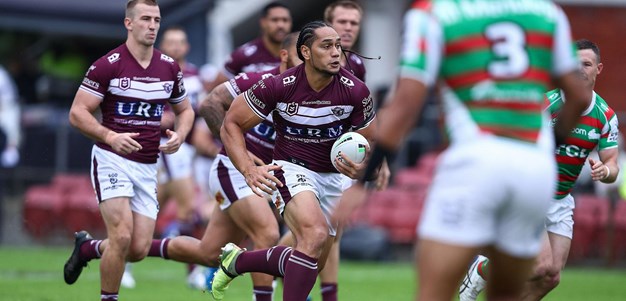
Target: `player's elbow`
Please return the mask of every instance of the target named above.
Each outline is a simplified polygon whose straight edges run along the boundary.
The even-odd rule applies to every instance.
[[[69,115],[69,119],[70,125],[74,127],[74,128],[78,128],[79,127],[81,118],[80,119],[80,114],[76,108],[74,107],[73,106],[70,110]]]

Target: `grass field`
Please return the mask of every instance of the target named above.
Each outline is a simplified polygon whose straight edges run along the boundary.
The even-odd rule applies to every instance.
[[[74,300],[99,300],[99,282],[98,261],[92,261],[75,285],[69,286],[63,282],[62,267],[71,250],[67,248],[0,248],[0,301],[18,301],[35,300],[39,301]],[[415,290],[415,277],[410,263],[376,263],[344,262],[341,266],[339,299],[343,301],[354,300],[377,300],[392,301],[412,300]],[[185,267],[181,264],[154,258],[150,258],[133,266],[133,270],[138,286],[133,289],[122,289],[119,300],[183,300],[187,301],[200,300],[212,300],[209,294],[187,288],[185,280]],[[561,286],[544,300],[581,300],[626,300],[626,269],[609,270],[585,268],[569,268],[564,273]],[[249,277],[241,277],[234,281],[226,296],[226,300],[247,301],[251,300],[251,289]],[[313,295],[315,300],[320,300],[317,286]]]

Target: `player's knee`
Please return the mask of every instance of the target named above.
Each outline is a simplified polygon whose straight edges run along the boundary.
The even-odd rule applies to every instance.
[[[109,238],[109,246],[108,248],[116,249],[121,252],[124,253],[128,252],[131,242],[131,234],[129,233],[117,233],[114,235],[110,235]]]
[[[544,279],[548,278],[555,273],[555,268],[551,261],[541,261],[539,262],[538,262],[534,270],[534,274],[532,278],[540,279]]]
[[[303,239],[297,241],[298,248],[302,244],[306,245],[305,249],[306,248],[317,251],[322,250],[325,244],[328,237],[328,227],[315,227],[303,233]]]
[[[557,271],[556,273],[549,275],[546,278],[545,285],[546,283],[546,288],[549,290],[551,290],[557,287],[560,283],[560,271]]]
[[[143,260],[148,254],[149,250],[149,246],[139,245],[133,245],[129,250],[128,254],[127,255],[127,261],[131,262],[135,262]]]
[[[279,238],[280,240],[280,235],[278,231],[277,230],[275,231],[263,231],[259,233],[252,238],[253,241],[255,246],[255,249],[265,249],[277,245]]]

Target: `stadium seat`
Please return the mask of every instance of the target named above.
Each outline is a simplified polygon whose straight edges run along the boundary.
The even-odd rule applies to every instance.
[[[23,212],[23,221],[25,229],[35,238],[41,239],[47,236],[57,229],[56,225],[60,224],[62,206],[64,197],[61,191],[57,188],[47,185],[31,186],[25,193]]]
[[[592,257],[597,258],[604,254],[606,243],[606,228],[609,212],[609,201],[605,198],[596,196],[592,194],[579,194],[574,196],[576,203],[576,207],[574,211],[574,234],[570,251],[570,259],[573,261]]]
[[[59,188],[64,194],[72,193],[72,191],[82,189],[82,190],[87,189],[93,190],[90,177],[88,174],[75,174],[59,173],[54,176],[52,180],[52,186]]]
[[[398,172],[394,179],[394,185],[399,188],[404,189],[417,189],[426,191],[431,184],[433,175],[425,171],[420,170],[415,168],[408,168]]]
[[[83,185],[82,188],[77,188],[67,195],[63,210],[63,219],[65,228],[70,234],[82,230],[88,230],[92,235],[99,236],[103,236],[106,232],[105,226],[101,216],[96,196],[93,189],[86,189]]]

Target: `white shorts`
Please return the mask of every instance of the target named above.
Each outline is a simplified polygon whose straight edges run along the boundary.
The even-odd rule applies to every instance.
[[[528,258],[537,255],[541,248],[547,210],[555,190],[556,176],[556,165],[553,153],[536,147],[507,139],[491,137],[485,138],[461,145],[453,145],[442,155],[424,210],[418,230],[420,237],[445,243],[472,247],[491,245],[513,256]]]
[[[93,145],[92,152],[91,179],[99,203],[112,198],[122,197],[126,197],[130,198],[131,210],[138,213],[153,219],[156,219],[159,208],[157,198],[157,163],[151,164],[140,163],[126,159],[116,154]]]
[[[554,199],[550,202],[550,206],[545,220],[546,231],[557,234],[572,239],[573,235],[573,228],[574,222],[573,217],[573,213],[575,206],[573,195],[569,194],[561,200]]]
[[[194,177],[196,182],[200,188],[202,192],[206,192],[209,190],[210,180],[210,175],[213,163],[215,159],[203,156],[197,155],[194,159],[192,164],[193,164]]]
[[[244,177],[236,168],[228,157],[221,154],[218,154],[213,163],[209,179],[209,193],[215,198],[219,205],[221,210],[225,210],[230,207],[233,202],[255,194],[247,184]]]
[[[272,163],[282,166],[282,170],[275,171],[275,176],[285,185],[278,188],[278,192],[272,196],[274,203],[282,216],[286,204],[297,194],[303,191],[311,191],[316,195],[329,228],[329,236],[336,236],[337,229],[337,225],[332,223],[330,219],[342,195],[343,191],[354,182],[344,175],[339,173],[318,173],[298,165],[286,161],[276,160]]]
[[[193,146],[185,142],[180,145],[180,146],[177,152],[170,154],[164,154],[162,151],[157,161],[158,171],[158,178],[159,184],[163,184],[172,180],[176,180],[193,176],[192,161],[195,154],[195,150]],[[166,138],[161,138],[161,144],[166,143],[168,139]]]

